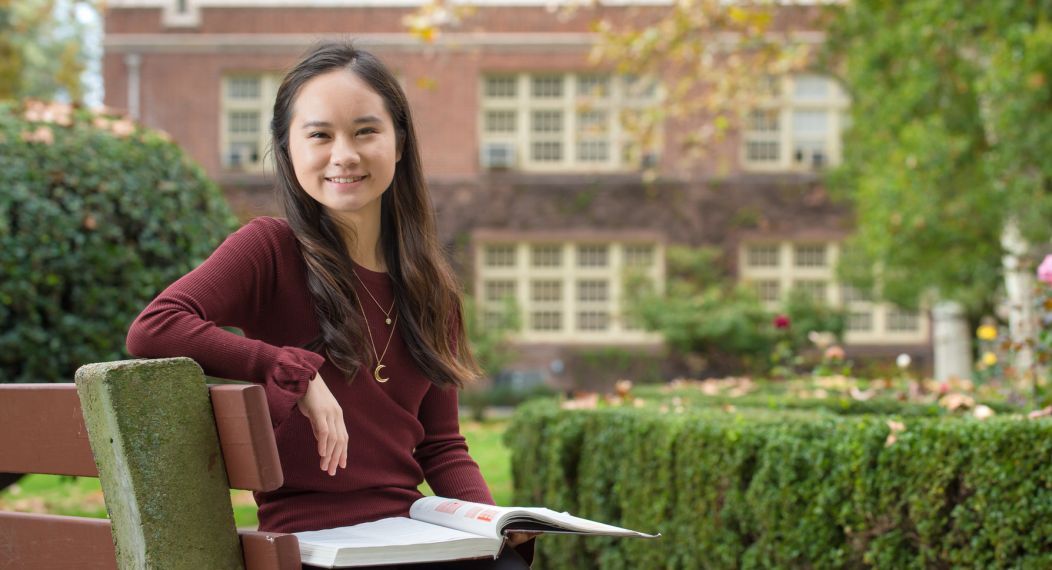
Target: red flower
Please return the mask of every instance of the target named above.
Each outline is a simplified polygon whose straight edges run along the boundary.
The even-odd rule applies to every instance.
[[[775,317],[773,323],[776,329],[788,329],[790,326],[790,320],[788,316],[784,314],[780,314]]]

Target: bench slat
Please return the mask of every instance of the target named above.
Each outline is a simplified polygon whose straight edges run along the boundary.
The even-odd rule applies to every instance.
[[[0,417],[0,472],[19,473],[38,473],[97,477],[98,473],[91,450],[75,385],[71,383],[53,384],[0,384],[0,400],[4,405],[4,412]],[[281,486],[283,478],[263,387],[255,384],[209,385],[212,404],[231,488],[268,492]]]
[[[46,570],[65,570],[71,568],[90,570],[117,570],[117,564],[109,520],[30,513],[0,512],[0,569],[19,568]],[[246,570],[297,570],[301,567],[298,541],[294,535],[241,530],[239,534]]]
[[[98,473],[89,442],[75,385],[71,384],[0,384],[0,399],[3,403],[4,412],[0,417],[0,472],[19,473],[38,473],[97,477]]]

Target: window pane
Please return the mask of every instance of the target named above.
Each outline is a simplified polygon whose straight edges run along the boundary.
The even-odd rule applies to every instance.
[[[229,130],[230,134],[258,134],[260,126],[260,113],[257,111],[235,111],[228,114]]]
[[[228,81],[228,97],[232,99],[243,99],[254,100],[260,98],[261,86],[261,77],[241,76],[243,77],[231,77]]]
[[[609,154],[609,146],[607,141],[579,141],[577,144],[577,160],[585,162],[604,162],[608,160]]]
[[[608,132],[608,113],[604,111],[585,111],[577,113],[577,131],[579,136],[586,137],[598,137],[605,136]]]
[[[747,129],[750,131],[768,133],[777,133],[779,130],[779,115],[778,111],[770,110],[754,110],[749,113],[747,124]]]
[[[514,76],[490,76],[485,79],[485,96],[488,98],[515,98],[517,93],[517,78]]]
[[[582,311],[577,314],[577,326],[578,330],[587,331],[601,331],[609,329],[609,313],[604,311]]]
[[[793,283],[793,288],[797,290],[802,291],[808,295],[813,300],[820,302],[826,302],[826,294],[827,282],[822,280],[798,280]]]
[[[582,280],[577,282],[577,289],[578,293],[577,297],[578,301],[585,302],[605,302],[609,300],[608,282],[605,280]]]
[[[514,298],[516,295],[516,282],[509,280],[496,280],[492,281],[486,281],[484,285],[485,291],[485,300],[492,302],[499,302],[509,297]]]
[[[751,267],[778,267],[780,263],[779,258],[779,245],[751,245],[747,247],[746,264]]]
[[[919,330],[919,320],[918,313],[914,311],[907,311],[897,308],[892,308],[888,310],[886,327],[888,332],[915,332]]]
[[[535,245],[532,247],[531,264],[535,267],[558,267],[562,265],[562,245]]]
[[[563,94],[563,76],[559,75],[545,75],[541,76],[534,76],[531,82],[532,88],[531,93],[534,98],[560,98]]]
[[[806,100],[821,99],[828,98],[831,94],[832,81],[827,78],[819,76],[809,75],[801,75],[793,78],[793,95],[794,99],[802,99]]]
[[[794,110],[792,116],[793,127],[792,130],[794,136],[804,136],[815,137],[816,135],[823,136],[828,132],[829,118],[829,114],[827,111],[805,110]]]
[[[643,78],[633,75],[627,75],[623,77],[627,99],[648,99],[656,96],[656,82],[649,78]]]
[[[761,280],[753,282],[759,299],[764,302],[778,302],[780,299],[780,283],[776,280]]]
[[[753,162],[772,162],[779,160],[779,143],[776,141],[748,141],[746,144],[746,160]]]
[[[648,267],[654,264],[654,247],[650,245],[626,245],[624,248],[624,261],[626,266],[633,267]]]
[[[484,265],[491,267],[514,267],[516,264],[515,257],[515,246],[511,245],[490,245],[485,247],[484,254]]]
[[[861,290],[850,286],[844,286],[842,290],[843,301],[846,303],[863,302],[872,302],[872,296],[870,292]]]
[[[562,281],[558,280],[536,280],[531,283],[531,300],[535,302],[561,302],[562,298]]]
[[[582,96],[591,97],[599,99],[603,99],[608,97],[610,92],[610,77],[607,75],[601,75],[596,74],[592,75],[582,75],[578,77],[577,86],[577,95]]]
[[[846,329],[848,331],[863,332],[869,332],[873,330],[872,317],[872,312],[867,312],[853,311],[847,314]]]
[[[827,247],[823,244],[808,244],[806,245],[796,245],[794,248],[794,266],[799,267],[811,268],[818,267],[826,267],[826,253]]]
[[[562,329],[562,313],[558,311],[535,311],[531,313],[530,325],[532,330],[539,331],[558,331]]]
[[[580,245],[577,249],[577,265],[580,267],[606,267],[608,264],[608,245]]]
[[[563,130],[563,115],[562,111],[533,111],[531,114],[531,131],[535,133],[561,133]]]
[[[497,111],[485,111],[484,128],[487,133],[514,133],[516,130],[516,112],[509,110],[501,110]]]
[[[562,142],[550,141],[545,142],[534,142],[531,146],[531,157],[533,161],[540,162],[558,162],[562,160]]]
[[[254,142],[231,142],[228,147],[227,160],[229,166],[234,167],[257,164],[259,160],[258,143]]]

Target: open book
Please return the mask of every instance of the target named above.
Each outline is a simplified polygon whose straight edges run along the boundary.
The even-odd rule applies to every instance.
[[[346,527],[295,533],[299,540],[302,563],[331,568],[441,561],[491,557],[498,557],[505,542],[505,532],[519,530],[537,532],[652,538],[660,537],[600,523],[544,508],[502,507],[439,497],[422,497],[411,506],[409,518],[397,517]]]

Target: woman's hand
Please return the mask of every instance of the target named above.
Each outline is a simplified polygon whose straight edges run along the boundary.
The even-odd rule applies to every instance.
[[[331,476],[335,475],[337,467],[346,468],[348,435],[343,418],[342,409],[319,373],[308,385],[306,393],[297,401],[297,405],[303,414],[310,420],[314,434],[318,443],[318,452],[321,457],[320,468]]]
[[[507,545],[514,548],[543,533],[540,532],[529,531],[513,531],[507,533]]]

